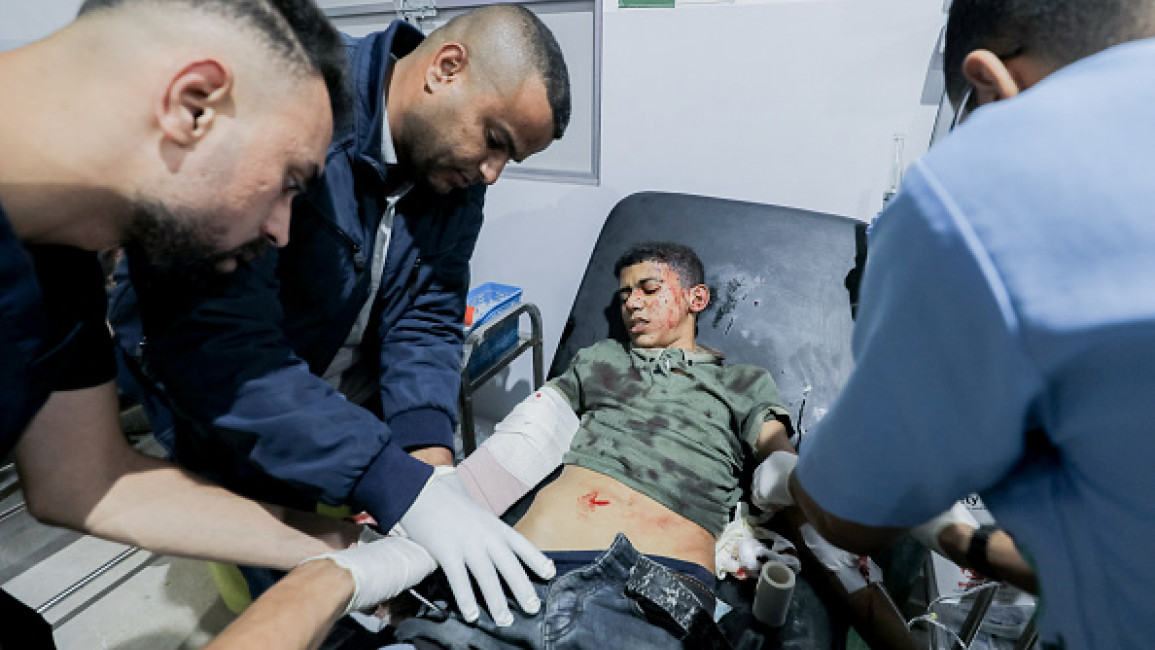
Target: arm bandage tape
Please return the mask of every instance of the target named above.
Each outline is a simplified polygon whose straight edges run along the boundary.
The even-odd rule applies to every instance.
[[[493,434],[483,442],[481,446],[458,466],[458,475],[474,500],[499,515],[544,479],[560,464],[579,426],[579,420],[567,401],[558,391],[547,385],[538,390],[520,403],[496,426]]]
[[[837,576],[849,595],[865,587],[871,582],[879,582],[883,579],[881,569],[868,557],[857,555],[836,547],[824,539],[810,524],[806,522],[800,529],[804,543],[822,565]]]

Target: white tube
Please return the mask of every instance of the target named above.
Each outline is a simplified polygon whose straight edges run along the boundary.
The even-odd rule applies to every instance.
[[[763,567],[759,575],[753,607],[753,615],[760,621],[768,626],[779,627],[785,623],[795,583],[795,574],[787,565],[775,561],[767,561]]]

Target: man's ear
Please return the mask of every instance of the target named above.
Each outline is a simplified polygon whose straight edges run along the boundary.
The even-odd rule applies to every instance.
[[[216,60],[208,59],[189,64],[178,72],[171,80],[157,109],[158,122],[166,137],[181,146],[191,146],[201,139],[211,128],[223,104],[230,99],[234,82],[232,71]]]
[[[690,296],[689,305],[690,313],[698,313],[702,311],[708,306],[710,299],[710,292],[707,286],[702,283],[693,287],[689,291]]]
[[[977,104],[981,105],[1010,98],[1029,88],[1053,71],[1039,61],[1027,54],[1019,54],[1002,60],[991,51],[981,49],[971,52],[964,60],[962,66],[963,75],[974,88]]]
[[[458,81],[462,73],[468,64],[468,53],[464,46],[455,42],[449,42],[440,46],[426,70],[425,84],[427,92],[440,86]]]

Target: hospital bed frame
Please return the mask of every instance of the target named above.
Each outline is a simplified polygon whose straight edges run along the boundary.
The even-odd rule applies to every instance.
[[[527,350],[532,350],[533,390],[537,390],[544,383],[543,370],[543,328],[539,309],[533,303],[522,303],[504,312],[496,319],[486,323],[471,332],[464,341],[459,400],[460,426],[462,437],[462,449],[463,457],[471,454],[477,446],[474,412],[474,393],[482,386]],[[509,323],[520,324],[522,314],[526,316],[530,326],[528,334],[519,329],[516,344],[502,352],[491,362],[485,365],[475,376],[470,370],[470,358],[486,341],[494,338]]]

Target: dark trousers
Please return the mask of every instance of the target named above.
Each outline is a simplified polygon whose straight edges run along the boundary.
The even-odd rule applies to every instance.
[[[514,624],[498,628],[485,610],[474,624],[466,624],[448,604],[453,600],[442,580],[426,590],[442,611],[429,610],[417,618],[405,620],[397,627],[396,638],[420,648],[447,648],[455,650],[495,650],[513,648],[561,650],[628,648],[632,650],[663,650],[680,647],[708,650],[729,647],[713,619],[716,597],[703,581],[688,574],[672,570],[635,550],[625,537],[619,534],[609,549],[589,563],[547,582],[537,580],[535,587],[543,607],[536,616],[525,615],[511,599]]]

